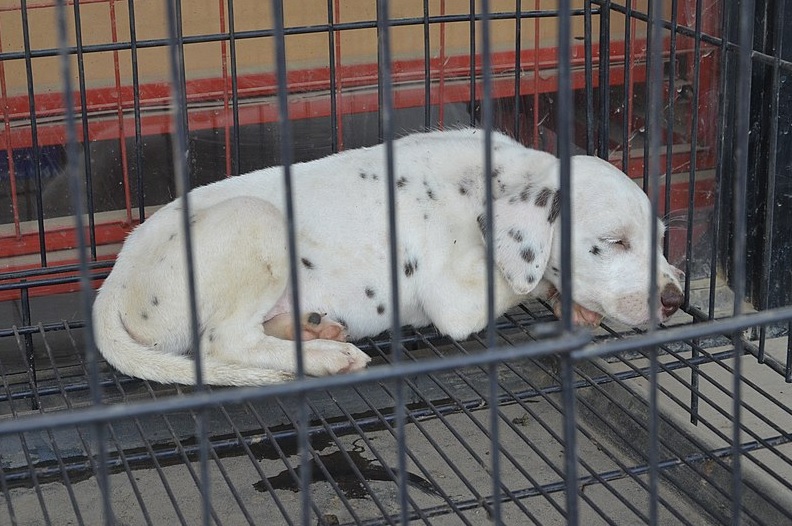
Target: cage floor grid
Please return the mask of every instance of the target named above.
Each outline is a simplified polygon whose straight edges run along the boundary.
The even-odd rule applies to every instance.
[[[487,368],[475,368],[405,378],[403,385],[406,397],[407,515],[418,524],[479,524],[486,522],[493,498]],[[312,524],[396,524],[399,510],[395,383],[347,387],[308,395]],[[687,343],[664,348],[660,373],[661,441],[659,508],[661,523],[706,524],[722,523],[727,512],[729,450],[722,437],[731,423],[719,385],[729,385],[727,367],[734,354],[721,338],[700,349],[695,361]],[[633,524],[648,521],[649,484],[646,451],[646,361],[639,354],[580,364],[577,368],[578,444],[582,521],[586,524]],[[293,524],[301,521],[300,460],[297,450],[298,400],[268,398],[212,408],[203,412],[209,431],[209,470],[212,519],[216,524]],[[554,358],[507,363],[498,367],[499,395],[495,409],[499,427],[500,491],[505,524],[552,524],[564,522],[564,451],[560,383]],[[201,520],[201,483],[195,411],[118,420],[104,428],[112,508],[120,524],[195,524]],[[0,507],[0,524],[95,524],[100,520],[102,504],[96,472],[98,461],[94,426],[80,426],[8,436],[0,444],[0,489],[5,506]],[[746,503],[746,517],[756,524],[777,524],[792,517],[792,492],[788,481],[792,415],[778,399],[789,386],[767,366],[757,365],[745,382],[753,394],[745,402],[753,408],[775,408],[771,423],[752,413],[744,422],[746,457],[746,484],[752,500]],[[0,409],[4,418],[65,410],[90,404],[79,329],[65,328],[30,336],[37,358],[37,389],[33,392],[24,364],[26,336],[15,338],[17,361],[10,352],[3,352]],[[102,369],[103,401],[112,404],[178,395],[191,389],[139,382]],[[407,334],[405,355],[410,361],[486,351],[482,338],[453,342],[427,331]],[[498,345],[515,345],[536,337],[550,316],[540,305],[513,310],[498,323]],[[374,366],[386,366],[391,359],[386,340],[368,340],[364,346],[375,358]],[[699,393],[698,426],[689,425],[691,392]],[[689,383],[694,367],[700,380],[698,388]],[[768,461],[777,467],[766,472]]]

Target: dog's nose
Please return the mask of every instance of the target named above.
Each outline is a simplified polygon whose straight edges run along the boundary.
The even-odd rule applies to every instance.
[[[675,285],[671,284],[667,284],[662,290],[660,299],[661,301],[663,313],[665,317],[669,317],[676,312],[678,308],[682,305],[684,298],[682,291]]]

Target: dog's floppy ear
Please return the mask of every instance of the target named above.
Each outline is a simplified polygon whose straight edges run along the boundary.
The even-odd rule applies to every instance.
[[[528,294],[537,286],[545,271],[551,252],[551,248],[555,225],[559,212],[559,195],[556,190],[546,187],[533,190],[528,186],[515,194],[506,194],[494,201],[494,253],[496,264],[507,281],[517,294]],[[485,215],[481,215],[477,220],[484,236],[486,221]]]

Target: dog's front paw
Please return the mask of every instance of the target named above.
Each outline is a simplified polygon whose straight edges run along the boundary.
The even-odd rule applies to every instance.
[[[576,303],[573,304],[572,322],[576,325],[595,327],[599,326],[604,317],[600,314],[594,311],[587,309]],[[560,310],[560,302],[555,306],[556,316],[560,318],[561,315]]]
[[[588,309],[574,302],[572,304],[572,321],[575,325],[595,327],[599,326],[602,321],[604,316],[597,312]],[[557,290],[553,287],[550,288],[550,296],[548,299],[552,306],[555,316],[560,320],[562,316],[562,303]]]
[[[344,326],[325,315],[315,312],[311,312],[301,316],[301,322],[300,329],[303,342],[318,339],[331,340],[345,342],[347,337],[346,330]],[[289,312],[283,312],[263,322],[263,329],[267,335],[286,340],[295,340],[293,313]]]
[[[326,340],[313,340],[305,343],[304,348],[304,361],[306,373],[313,376],[324,376],[334,374],[355,372],[364,369],[371,360],[369,356],[352,344]]]

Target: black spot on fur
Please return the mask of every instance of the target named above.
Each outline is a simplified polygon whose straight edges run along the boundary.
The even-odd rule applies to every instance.
[[[368,298],[372,298],[375,296],[375,292],[372,288],[368,287],[365,289],[365,293]]]
[[[313,312],[308,315],[308,316],[307,320],[309,324],[314,325],[318,325],[321,321],[321,316],[319,313]]]
[[[151,301],[151,303],[153,306],[157,306],[159,305],[159,301],[157,296],[154,296]]]
[[[557,267],[553,266],[551,268],[552,273],[558,274],[559,273],[559,269]]]
[[[344,327],[345,329],[349,327],[348,326],[345,320],[341,318],[340,317],[337,321],[340,325]]]
[[[535,276],[532,274],[530,274],[526,276],[526,280],[528,284],[533,284],[536,280]]]
[[[530,199],[532,188],[531,184],[526,184],[519,193],[511,196],[509,200],[509,204],[515,204],[519,202],[526,202]]]
[[[471,175],[467,175],[459,182],[458,189],[460,195],[467,195],[471,193],[471,191],[475,184],[475,176],[476,174],[468,172]]]
[[[215,339],[214,328],[210,328],[209,331],[208,338],[209,342],[214,342]]]
[[[385,307],[383,304],[379,304],[377,307],[377,312],[379,315],[383,315],[385,311]]]
[[[408,181],[404,176],[401,176],[396,182],[396,186],[399,188],[404,188],[406,185]]]
[[[590,253],[596,256],[597,254],[598,256],[601,252],[601,250],[599,246],[595,245],[590,249]]]
[[[533,187],[529,184],[528,183],[521,191],[519,195],[520,201],[524,202],[529,201],[532,188]]]
[[[142,311],[140,315],[143,320],[148,320],[149,317],[147,313]]]
[[[431,200],[435,200],[437,199],[436,195],[434,191],[429,185],[430,184],[426,181],[425,180],[423,184],[425,189],[427,197]]]
[[[171,241],[175,239],[177,235],[176,233],[172,233],[169,237],[169,239],[167,240]]]
[[[502,172],[502,167],[498,166],[492,168],[490,175],[492,178],[496,178],[500,176]]]
[[[360,171],[359,173],[359,177],[362,179],[367,179],[368,175],[365,171]]]
[[[412,276],[418,268],[418,264],[417,260],[410,260],[404,263],[404,272],[406,277]]]
[[[549,214],[548,215],[548,223],[554,223],[558,217],[560,212],[560,192],[556,191],[553,196]]]
[[[540,207],[545,207],[548,203],[554,192],[549,188],[545,187],[537,194],[534,204]]]
[[[527,263],[532,263],[535,259],[536,255],[534,251],[531,247],[524,247],[520,253],[521,258]]]
[[[514,228],[510,228],[508,232],[509,237],[513,239],[513,240],[517,242],[521,242],[524,240],[524,236],[522,232],[521,231]]]
[[[304,267],[309,270],[314,268],[314,266],[313,262],[306,258],[301,258],[301,261]]]
[[[477,221],[479,226],[480,231],[484,234],[486,230],[486,224],[487,226],[486,218],[484,214],[482,214],[477,217]]]
[[[428,220],[429,218],[428,214],[426,213],[424,213],[423,216],[424,220]]]

